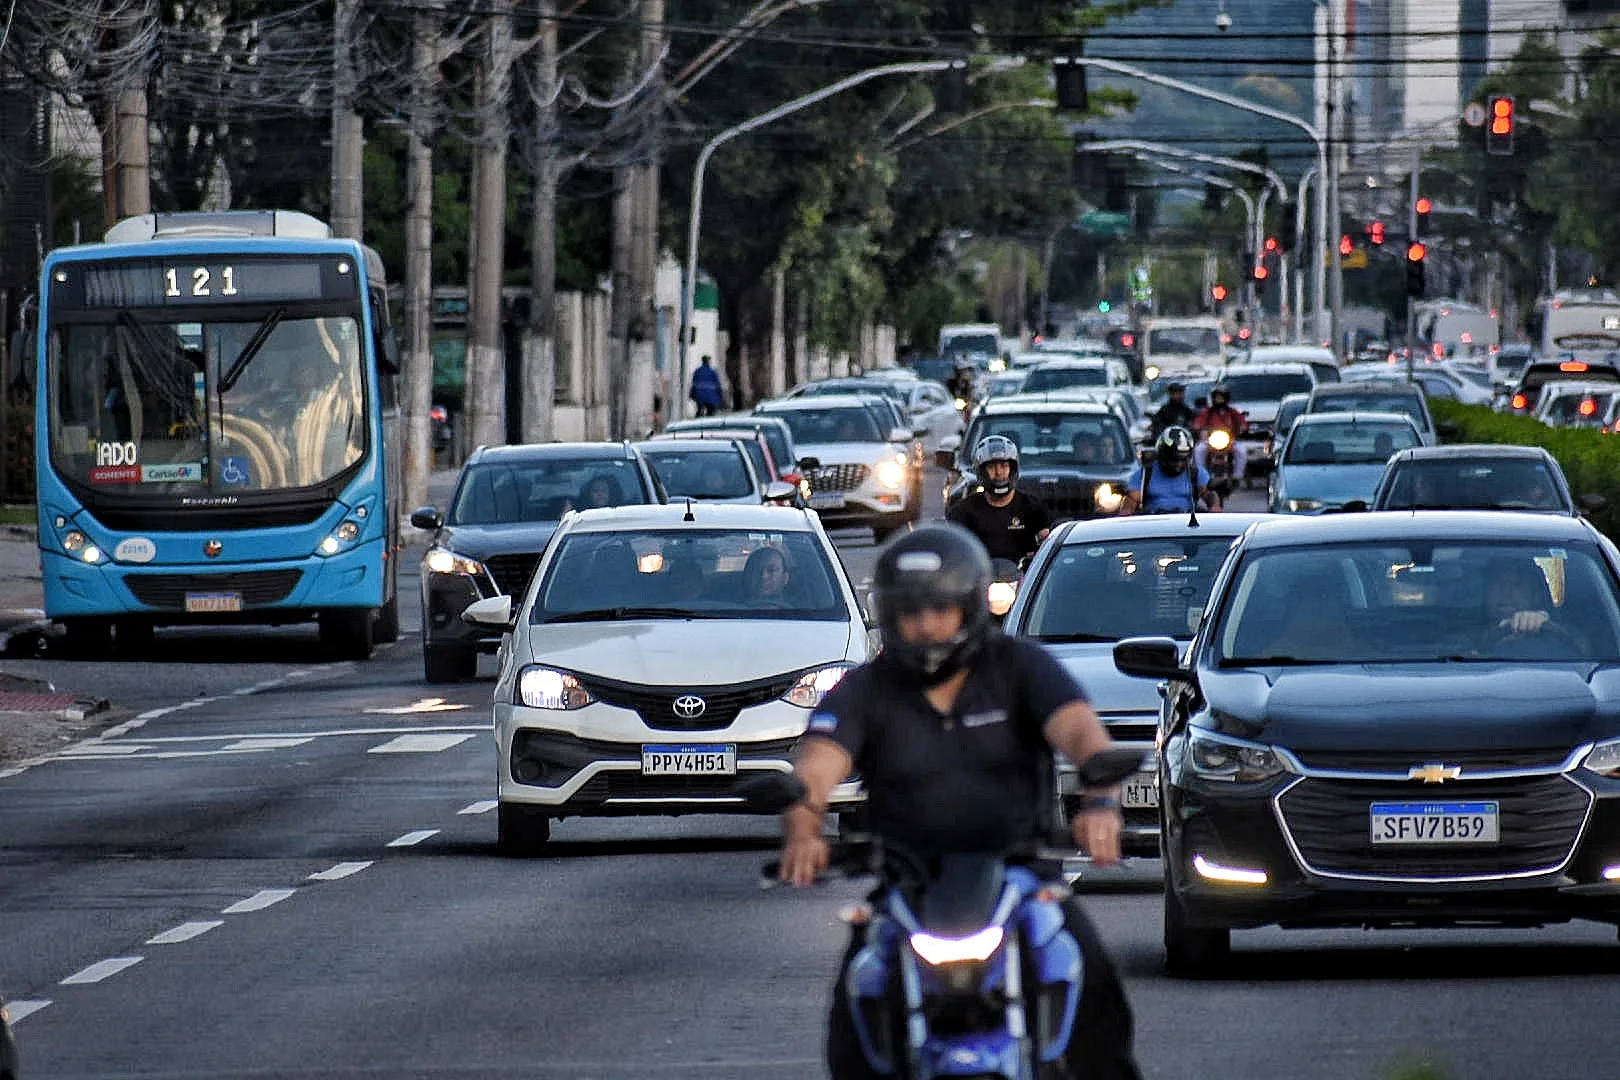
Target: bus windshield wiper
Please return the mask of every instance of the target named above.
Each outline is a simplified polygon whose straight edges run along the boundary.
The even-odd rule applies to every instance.
[[[269,314],[259,326],[228,369],[221,377],[219,387],[219,394],[228,393],[234,386],[249,363],[262,347],[267,339],[287,313],[286,307],[278,307]]]

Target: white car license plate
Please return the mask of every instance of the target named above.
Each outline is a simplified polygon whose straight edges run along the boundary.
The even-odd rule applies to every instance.
[[[839,509],[845,507],[845,496],[841,494],[811,494],[808,503],[811,509]]]
[[[218,593],[187,593],[184,598],[184,611],[195,613],[237,612],[242,610],[242,594],[233,592],[222,592]]]
[[[1139,772],[1128,778],[1124,783],[1122,790],[1122,804],[1124,808],[1158,808],[1159,802],[1156,772]]]
[[[731,775],[736,773],[736,744],[693,744],[687,745],[643,744],[642,749],[642,775]]]
[[[1487,844],[1499,842],[1499,804],[1495,802],[1426,802],[1422,803],[1375,803],[1370,806],[1370,839],[1372,844],[1409,845]]]

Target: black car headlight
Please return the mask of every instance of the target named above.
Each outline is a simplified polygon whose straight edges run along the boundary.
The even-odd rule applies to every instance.
[[[1259,783],[1291,771],[1285,759],[1273,747],[1218,734],[1202,728],[1193,728],[1190,732],[1186,759],[1194,775],[1204,780],[1238,783]]]
[[[486,570],[480,562],[442,547],[434,547],[428,551],[423,561],[423,566],[431,573],[480,577]]]
[[[1620,778],[1620,739],[1611,739],[1597,743],[1587,754],[1582,763],[1583,767],[1590,771],[1611,779]]]

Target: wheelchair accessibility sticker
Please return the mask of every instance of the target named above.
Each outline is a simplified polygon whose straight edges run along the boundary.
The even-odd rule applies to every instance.
[[[242,457],[223,457],[220,462],[218,470],[218,479],[222,484],[237,486],[245,486],[251,483],[248,458]]]

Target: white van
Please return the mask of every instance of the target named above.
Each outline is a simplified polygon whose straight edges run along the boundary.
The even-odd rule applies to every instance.
[[[1212,316],[1154,317],[1143,321],[1138,345],[1144,380],[1150,382],[1163,373],[1196,374],[1216,371],[1225,367],[1227,360],[1227,346],[1224,328],[1218,317]]]

